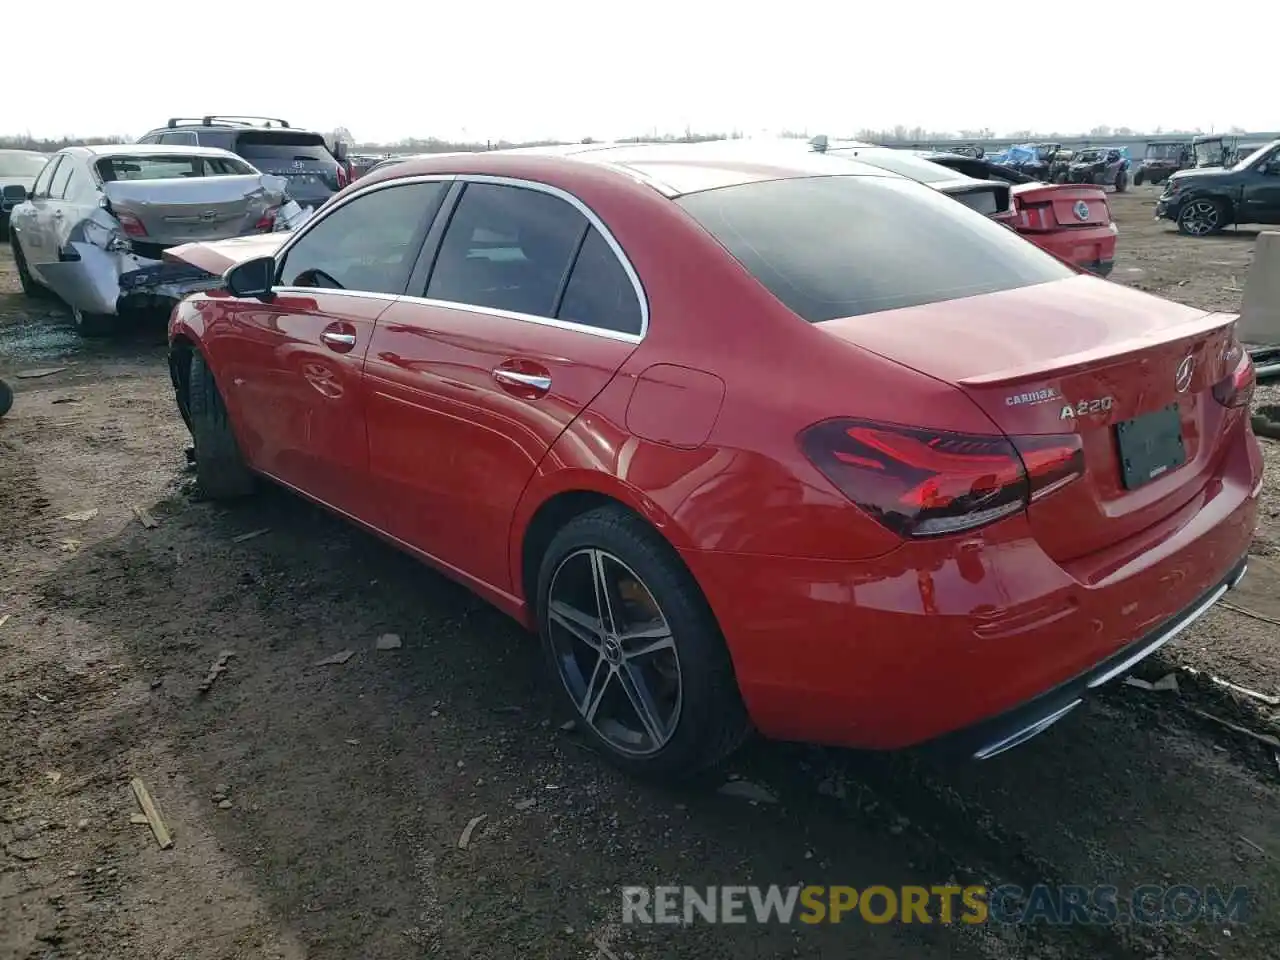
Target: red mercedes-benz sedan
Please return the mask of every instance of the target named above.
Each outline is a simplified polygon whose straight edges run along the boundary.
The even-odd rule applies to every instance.
[[[1234,315],[1204,313],[1082,274],[946,195],[878,168],[818,154],[746,158],[676,145],[587,150],[572,156],[492,153],[409,160],[350,185],[296,232],[178,248],[171,256],[225,276],[225,288],[184,299],[170,319],[171,361],[179,407],[193,434],[199,482],[209,496],[238,496],[264,475],[355,521],[455,578],[540,633],[554,681],[602,751],[629,770],[676,776],[722,759],[753,726],[767,736],[879,749],[947,741],[985,759],[1035,735],[1196,620],[1243,575],[1261,488],[1261,456],[1247,417],[1254,370],[1233,334]]]

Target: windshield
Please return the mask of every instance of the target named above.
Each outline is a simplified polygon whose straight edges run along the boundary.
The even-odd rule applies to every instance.
[[[1148,144],[1146,148],[1145,155],[1147,159],[1168,160],[1178,160],[1185,148],[1182,144],[1174,144]]]
[[[911,154],[888,149],[846,149],[827,152],[856,159],[879,168],[904,176],[921,183],[930,183],[956,179],[957,175],[947,168]]]
[[[686,194],[676,200],[781,302],[806,321],[819,322],[1019,288],[1075,276],[1074,271],[1007,228],[934,190],[906,180],[868,176],[817,176],[755,182]]]
[[[1213,140],[1194,144],[1193,148],[1197,166],[1216,166],[1222,164],[1224,145],[1222,140]]]
[[[1275,144],[1267,144],[1260,147],[1239,161],[1233,168],[1233,170],[1243,170],[1252,167],[1277,145]]]
[[[13,152],[0,151],[0,177],[27,178],[36,178],[48,161],[48,157],[41,153]]]
[[[1086,150],[1078,154],[1076,158],[1078,162],[1096,162],[1104,158],[1104,153],[1100,150]]]

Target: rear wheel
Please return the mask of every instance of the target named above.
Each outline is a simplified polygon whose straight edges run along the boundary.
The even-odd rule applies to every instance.
[[[1134,186],[1141,186],[1143,182],[1144,176],[1142,170],[1137,170],[1134,175],[1133,182]]]
[[[1206,236],[1220,231],[1225,225],[1225,216],[1223,207],[1217,200],[1199,199],[1187,203],[1179,213],[1177,221],[1179,231],[1188,236]]]
[[[86,312],[77,307],[71,307],[73,320],[77,332],[83,337],[103,337],[112,333],[116,327],[116,317],[111,315]]]
[[[539,630],[552,675],[586,733],[613,763],[631,773],[664,779],[686,777],[717,764],[739,746],[750,729],[724,640],[698,586],[669,545],[641,519],[619,506],[604,506],[574,518],[552,539],[539,568],[537,599]]]
[[[187,404],[194,444],[197,481],[202,492],[211,499],[230,499],[245,496],[253,491],[254,481],[233,434],[225,406],[211,371],[200,353],[192,350],[189,370]]]

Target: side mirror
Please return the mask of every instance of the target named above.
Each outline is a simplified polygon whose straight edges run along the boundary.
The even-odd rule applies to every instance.
[[[243,262],[231,268],[223,277],[227,289],[234,296],[240,298],[256,298],[267,302],[271,299],[276,267],[274,257],[257,257]]]
[[[4,208],[9,208],[23,202],[29,197],[25,186],[18,184],[12,184],[3,186],[2,196]]]

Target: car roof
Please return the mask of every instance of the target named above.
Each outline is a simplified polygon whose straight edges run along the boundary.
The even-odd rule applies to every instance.
[[[895,179],[906,179],[885,170],[844,157],[835,157],[771,143],[727,140],[689,143],[574,145],[418,156],[369,173],[358,182],[367,185],[381,180],[436,174],[507,176],[537,180],[541,174],[572,174],[575,169],[605,170],[634,181],[640,181],[668,197],[754,182],[822,176],[871,176]]]
[[[217,157],[235,157],[235,154],[221,148],[178,144],[109,144],[68,147],[59,152],[76,154],[87,157],[138,156],[171,155]]]

